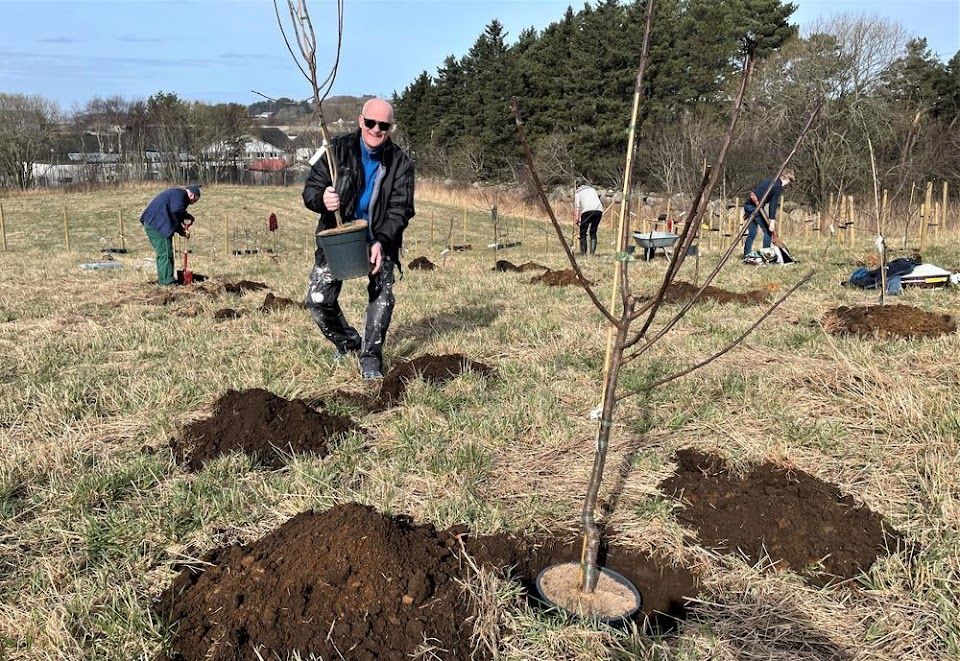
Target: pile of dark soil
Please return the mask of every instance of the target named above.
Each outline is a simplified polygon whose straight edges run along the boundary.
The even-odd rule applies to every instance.
[[[737,293],[714,287],[709,285],[697,300],[699,302],[714,301],[721,304],[732,303],[747,305],[766,303],[770,297],[770,291],[764,290],[752,290],[742,293]],[[664,301],[668,303],[684,303],[693,298],[700,287],[684,281],[675,281],[669,285],[665,293]],[[646,300],[656,295],[654,291]]]
[[[172,441],[171,446],[177,459],[190,470],[199,470],[207,461],[239,449],[263,464],[274,467],[282,466],[284,454],[299,453],[327,454],[328,442],[338,435],[346,433],[357,427],[349,418],[316,411],[303,400],[287,400],[262,389],[239,391],[230,390],[215,403],[212,417],[189,424],[184,430],[181,439]]]
[[[505,272],[524,272],[538,270],[550,271],[548,267],[532,262],[527,262],[518,266],[507,260],[497,260],[493,269],[494,271]]]
[[[426,354],[418,357],[397,366],[386,375],[381,387],[379,398],[384,405],[389,405],[400,400],[408,382],[420,378],[436,385],[440,385],[458,376],[468,369],[488,377],[494,375],[494,370],[485,364],[473,361],[462,354],[440,355]]]
[[[215,311],[213,317],[216,322],[220,322],[239,318],[242,314],[234,308],[222,308]]]
[[[677,453],[678,471],[659,485],[660,490],[681,500],[686,507],[677,519],[697,531],[699,545],[729,553],[741,552],[754,563],[767,555],[779,569],[791,569],[806,574],[812,583],[822,585],[836,578],[849,579],[869,568],[878,557],[901,543],[901,534],[885,524],[881,516],[856,503],[851,496],[842,494],[837,487],[798,470],[787,470],[769,463],[760,464],[740,480],[732,476],[721,457],[685,448]],[[822,571],[812,568],[822,562]]]
[[[408,264],[408,268],[412,270],[426,270],[431,271],[437,269],[436,265],[425,256],[421,256],[414,259]]]
[[[249,291],[257,291],[267,289],[269,289],[268,285],[260,282],[245,280],[241,280],[235,283],[225,283],[224,288],[226,292],[234,294],[242,294]]]
[[[302,303],[285,297],[278,297],[271,293],[267,293],[263,303],[259,309],[262,312],[270,312],[279,311],[290,308],[297,309],[304,307]]]
[[[549,286],[561,286],[578,285],[579,281],[574,271],[570,269],[559,271],[548,270],[544,273],[533,277],[530,282],[533,283],[540,283]]]
[[[830,334],[849,334],[865,337],[913,337],[917,338],[934,337],[955,332],[957,324],[950,315],[931,313],[915,307],[897,304],[898,305],[851,307],[841,306],[828,312],[822,320],[824,329]]]
[[[539,569],[555,562],[550,549],[560,549],[563,562],[577,558],[576,546],[550,542],[539,550],[532,540],[502,536],[470,539],[462,528],[439,532],[431,525],[414,525],[408,517],[385,517],[371,508],[352,503],[336,506],[321,514],[301,513],[248,547],[237,544],[211,552],[203,558],[204,572],[182,571],[159,601],[163,617],[176,624],[172,657],[180,660],[286,658],[294,653],[326,659],[389,660],[410,658],[429,641],[437,659],[488,659],[489,650],[472,648],[474,611],[457,580],[467,576],[467,565],[460,556],[460,539],[485,567],[509,570],[524,583],[532,584]],[[686,571],[659,566],[640,554],[613,548],[608,553],[609,564],[639,585],[647,602],[672,608],[697,592],[695,579]]]

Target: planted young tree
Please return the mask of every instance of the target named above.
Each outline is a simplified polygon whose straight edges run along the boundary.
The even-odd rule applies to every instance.
[[[623,194],[626,201],[620,210],[617,259],[613,271],[613,286],[610,305],[605,305],[583,275],[571,250],[564,239],[562,228],[540,183],[517,100],[513,101],[514,114],[529,169],[541,202],[583,290],[608,324],[608,340],[599,419],[592,470],[581,514],[583,545],[580,561],[578,590],[567,603],[576,608],[583,608],[593,615],[611,615],[591,610],[591,605],[598,602],[593,597],[601,575],[598,559],[601,540],[595,514],[617,404],[625,398],[659,387],[710,363],[737,346],[793,292],[812,277],[813,272],[807,273],[778,300],[774,303],[739,337],[724,348],[696,364],[648,384],[640,389],[626,392],[618,390],[619,377],[624,368],[638,360],[667,335],[686,314],[728,261],[739,244],[739,239],[754,216],[747,218],[716,265],[692,298],[667,322],[655,329],[654,324],[668,288],[680,272],[689,248],[693,243],[724,165],[741,112],[746,89],[753,71],[757,39],[743,38],[743,64],[741,81],[714,164],[706,168],[687,214],[688,221],[681,232],[675,249],[655,295],[645,302],[632,291],[628,267],[631,260],[627,247],[631,234],[628,208],[631,197],[637,117],[643,92],[653,18],[653,0],[648,0],[642,53],[635,81],[632,113],[629,126]],[[780,166],[777,176],[781,175],[817,116],[820,106],[816,104],[791,151]],[[766,200],[769,190],[760,201],[759,209]],[[634,330],[634,324],[639,322],[640,330]]]

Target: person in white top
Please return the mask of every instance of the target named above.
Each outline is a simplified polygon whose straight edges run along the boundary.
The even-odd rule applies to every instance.
[[[603,206],[596,188],[589,185],[581,185],[576,189],[575,194],[574,214],[576,223],[579,228],[579,238],[580,256],[587,253],[589,235],[589,251],[591,255],[595,254],[597,243],[597,231],[602,218]]]

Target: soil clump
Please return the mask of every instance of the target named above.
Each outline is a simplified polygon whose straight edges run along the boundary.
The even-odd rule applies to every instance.
[[[578,285],[579,281],[575,272],[571,269],[556,271],[547,269],[543,274],[533,277],[530,282],[533,283],[540,283],[551,287],[561,286]]]
[[[388,406],[400,400],[409,382],[419,378],[436,385],[440,385],[460,375],[467,369],[488,377],[494,374],[494,369],[482,363],[476,362],[461,354],[439,355],[426,354],[399,365],[390,371],[385,377],[380,390],[379,399],[383,405]]]
[[[227,293],[238,294],[242,294],[249,291],[256,291],[269,289],[268,285],[260,282],[245,280],[241,280],[235,283],[224,283],[224,289]]]
[[[425,256],[420,256],[411,261],[408,265],[408,268],[412,270],[423,270],[432,271],[438,267]]]
[[[224,454],[239,450],[253,457],[261,464],[272,467],[282,466],[286,455],[296,453],[311,453],[323,456],[327,454],[328,443],[336,437],[356,429],[356,425],[347,417],[329,414],[315,410],[302,400],[287,400],[260,388],[241,391],[230,390],[215,403],[213,415],[209,418],[194,422],[186,426],[180,439],[173,439],[171,446],[177,459],[189,470],[197,471],[207,462]]]
[[[262,312],[273,312],[291,308],[298,309],[304,307],[302,303],[285,297],[280,297],[268,292],[265,297],[263,304],[258,308]]]
[[[507,571],[526,584],[532,584],[538,570],[554,562],[548,551],[562,548],[565,562],[577,556],[576,544],[542,543],[507,535],[473,538],[461,527],[439,532],[431,524],[415,525],[407,516],[389,517],[361,504],[340,504],[323,513],[303,512],[248,546],[236,544],[209,552],[202,560],[203,572],[184,568],[157,604],[163,617],[176,625],[172,656],[180,661],[273,658],[286,658],[294,653],[326,659],[345,658],[360,661],[408,659],[428,642],[442,659],[490,659],[491,651],[472,645],[474,607],[458,582],[469,576],[460,544],[486,568]],[[608,558],[655,603],[674,603],[696,595],[696,580],[682,569],[658,566],[639,553],[610,548]]]
[[[853,307],[841,306],[826,313],[822,321],[825,332],[833,334],[848,334],[863,337],[895,338],[899,337],[914,338],[926,338],[935,337],[955,332],[957,324],[950,315],[928,312],[915,307],[898,304]]]
[[[714,301],[721,304],[732,303],[746,305],[767,303],[771,294],[769,290],[752,290],[742,293],[736,293],[712,286],[708,286],[697,300],[698,302]],[[684,281],[675,281],[668,286],[664,296],[664,303],[684,303],[693,298],[700,287]],[[654,293],[643,300],[649,300],[656,294]]]
[[[239,318],[242,314],[234,308],[223,308],[214,312],[213,318],[215,322],[220,322]]]
[[[507,260],[497,260],[493,269],[494,271],[503,272],[524,272],[538,270],[548,271],[551,270],[547,267],[534,262],[527,262],[518,266]]]
[[[742,553],[754,564],[767,555],[778,569],[790,569],[805,575],[811,584],[824,585],[836,578],[850,579],[867,569],[889,548],[895,549],[902,541],[901,535],[886,524],[880,515],[855,502],[851,496],[842,494],[837,487],[796,469],[787,470],[767,462],[757,465],[742,478],[733,477],[722,458],[690,449],[677,451],[678,468],[674,475],[659,484],[661,492],[679,499],[685,507],[677,519],[696,531],[699,545],[726,553]]]

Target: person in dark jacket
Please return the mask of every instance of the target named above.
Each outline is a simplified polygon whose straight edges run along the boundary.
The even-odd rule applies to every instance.
[[[393,124],[393,107],[386,100],[375,98],[366,102],[358,119],[358,130],[351,134],[333,139],[330,149],[337,165],[338,179],[334,189],[325,155],[320,149],[311,160],[313,164],[303,192],[305,207],[320,214],[316,232],[336,227],[335,211],[339,211],[344,222],[359,219],[367,220],[370,268],[367,291],[369,297],[363,337],[346,320],[338,301],[343,282],[333,278],[319,240],[304,302],[324,335],[336,348],[338,359],[352,353],[359,353],[361,374],[366,381],[383,378],[383,346],[395,303],[393,285],[404,231],[414,214],[414,162],[389,139]]]
[[[157,281],[158,285],[175,285],[172,238],[174,232],[189,238],[190,228],[195,218],[187,211],[187,207],[201,199],[201,185],[170,188],[157,195],[148,205],[139,219],[156,254]]]
[[[743,254],[744,258],[752,252],[752,246],[758,230],[762,229],[764,233],[763,248],[769,248],[776,239],[776,220],[778,208],[784,187],[795,180],[795,173],[791,170],[784,170],[780,177],[775,179],[771,178],[762,180],[748,195],[743,208],[745,218],[753,216],[753,220],[748,224]],[[769,189],[769,193],[766,198],[765,205],[767,207],[766,216],[769,221],[769,227],[757,207]]]

